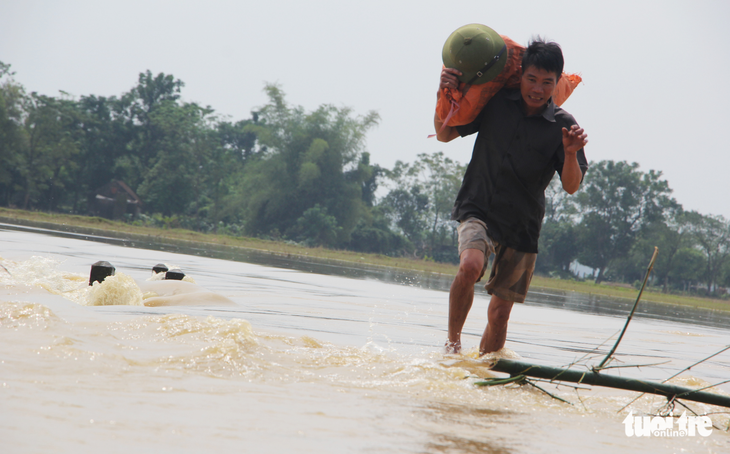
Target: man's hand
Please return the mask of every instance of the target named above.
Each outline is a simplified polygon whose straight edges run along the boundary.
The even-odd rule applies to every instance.
[[[587,136],[583,128],[581,128],[577,125],[572,125],[570,129],[562,128],[562,135],[563,147],[566,154],[574,154],[588,143]]]
[[[462,75],[462,73],[456,69],[452,68],[443,68],[440,77],[439,92],[444,88],[457,89],[460,83],[458,77]]]
[[[562,138],[565,157],[561,177],[563,189],[570,194],[575,193],[579,188],[582,178],[582,173],[577,158],[577,152],[587,144],[587,136],[582,128],[577,125],[572,125],[570,129],[562,128]]]
[[[439,91],[437,97],[441,95],[443,88],[458,89],[459,85],[459,81],[458,76],[463,75],[459,70],[451,68],[443,68],[440,77]],[[438,141],[444,142],[448,142],[460,136],[458,132],[455,128],[443,124],[436,113],[434,120],[434,124]]]

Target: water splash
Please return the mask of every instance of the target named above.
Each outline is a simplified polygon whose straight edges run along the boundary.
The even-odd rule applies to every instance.
[[[142,292],[133,278],[123,273],[117,273],[116,275],[106,277],[102,283],[94,282],[85,301],[86,305],[96,306],[119,305],[143,306],[143,297]]]
[[[0,328],[11,329],[25,328],[36,329],[46,329],[55,324],[63,321],[58,317],[47,307],[36,303],[16,302],[0,302]]]

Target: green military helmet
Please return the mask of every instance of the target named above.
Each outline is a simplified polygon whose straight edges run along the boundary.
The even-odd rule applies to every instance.
[[[459,28],[451,34],[445,43],[442,52],[444,67],[457,69],[463,73],[459,78],[460,81],[469,84],[481,84],[491,81],[502,71],[506,64],[508,55],[504,40],[492,29],[482,24],[469,24]]]

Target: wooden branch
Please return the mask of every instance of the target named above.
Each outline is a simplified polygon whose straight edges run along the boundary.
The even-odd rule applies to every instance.
[[[490,370],[507,373],[513,376],[521,375],[545,379],[553,381],[563,381],[598,386],[662,395],[670,399],[675,397],[687,400],[730,408],[730,396],[721,395],[664,383],[658,383],[588,371],[582,371],[571,369],[563,369],[503,359],[498,359]]]

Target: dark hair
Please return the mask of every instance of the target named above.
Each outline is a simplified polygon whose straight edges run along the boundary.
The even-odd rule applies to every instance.
[[[558,43],[547,41],[539,36],[530,41],[523,55],[522,64],[523,70],[530,66],[534,66],[539,69],[556,73],[558,80],[563,72],[564,62],[562,51]]]

